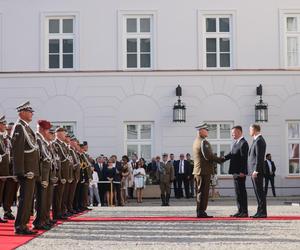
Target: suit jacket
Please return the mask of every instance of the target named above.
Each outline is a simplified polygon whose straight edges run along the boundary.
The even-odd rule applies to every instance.
[[[254,140],[250,148],[248,158],[248,165],[250,174],[251,174],[255,171],[262,174],[265,174],[265,166],[264,168],[265,161],[264,163],[266,148],[266,143],[263,137],[260,135]]]
[[[248,173],[248,169],[247,165],[248,161],[248,155],[249,147],[247,142],[245,138],[241,138],[241,140],[233,145],[231,152],[225,156],[225,160],[229,160],[230,158],[229,169],[229,174],[236,174],[243,173],[247,175]]]
[[[275,173],[276,169],[275,165],[273,161],[271,161],[272,171],[272,175],[270,173],[270,171],[269,166],[267,160],[265,160],[265,166],[264,164],[265,168],[265,172],[264,170],[265,176],[275,176]]]
[[[183,174],[186,176],[189,176],[191,171],[191,167],[189,162],[186,160],[184,160],[184,170]],[[174,163],[175,176],[177,176],[179,174],[180,160],[176,161]]]
[[[99,163],[95,163],[94,166],[95,170],[98,174],[99,181],[103,181],[105,180],[104,176],[105,168],[107,167],[105,163],[102,164],[102,168],[101,170],[100,165]]]
[[[28,125],[22,120],[18,120],[14,128],[12,138],[12,147],[13,165],[13,169],[14,175],[22,177],[29,172],[33,172],[36,177],[40,177],[39,160],[39,148],[36,141],[36,135]]]

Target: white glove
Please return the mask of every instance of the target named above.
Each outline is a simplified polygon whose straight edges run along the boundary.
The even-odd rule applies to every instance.
[[[66,179],[61,179],[61,183],[64,184],[66,183]]]
[[[27,176],[27,179],[33,179],[34,177],[34,173],[32,172],[27,172],[25,175],[26,178]]]
[[[43,188],[47,188],[49,184],[47,181],[42,181],[41,184]]]
[[[57,177],[53,177],[52,179],[51,177],[51,180],[54,184],[57,183],[58,179]]]

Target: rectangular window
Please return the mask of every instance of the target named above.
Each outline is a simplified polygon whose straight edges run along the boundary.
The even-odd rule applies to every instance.
[[[205,68],[212,69],[221,69],[232,68],[232,20],[231,15],[204,15],[204,23],[205,21],[204,27],[203,36],[205,55],[204,62],[205,60]]]
[[[47,68],[50,69],[74,69],[75,49],[75,29],[74,24],[75,18],[71,16],[69,17],[47,17],[47,44],[46,48]]]
[[[151,15],[140,16],[134,15],[125,15],[124,18],[124,64],[126,69],[151,69],[153,64],[152,62],[153,58],[152,53],[153,53],[152,44],[152,19],[153,19]]]
[[[152,154],[153,136],[153,123],[142,122],[131,122],[129,123],[125,123],[125,147],[126,147],[125,151],[126,153],[129,157],[133,155],[133,154],[137,154],[138,158],[143,157],[147,162],[151,161]]]
[[[59,127],[62,127],[66,129],[68,134],[73,135],[77,136],[76,135],[76,122],[60,122],[54,121],[56,122],[51,122],[52,125],[55,129]]]
[[[288,141],[288,158],[289,174],[292,175],[298,175],[300,174],[299,167],[299,155],[300,135],[300,121],[291,121],[287,123]]]
[[[300,66],[299,55],[300,57],[299,51],[300,53],[300,14],[292,14],[288,15],[284,15],[284,29],[285,51],[285,59],[286,57],[285,63],[286,67],[298,67]]]
[[[208,139],[212,147],[213,153],[214,153],[219,156],[223,156],[227,154],[231,151],[232,140],[231,135],[231,129],[233,126],[233,122],[207,122],[207,123],[209,127],[209,135]],[[229,166],[229,161],[225,161],[227,162],[218,165],[218,175],[226,175],[228,174]]]

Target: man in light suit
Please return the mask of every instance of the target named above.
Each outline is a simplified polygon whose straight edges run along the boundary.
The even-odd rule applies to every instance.
[[[256,124],[251,124],[249,131],[254,140],[251,146],[249,151],[248,162],[249,171],[251,175],[251,178],[258,205],[257,209],[257,213],[250,217],[255,218],[266,218],[267,216],[266,202],[266,198],[263,186],[264,174],[265,169],[264,165],[264,161],[266,149],[266,143],[264,139],[261,134],[261,130],[260,125]]]
[[[276,168],[275,165],[275,164],[272,160],[271,154],[269,152],[267,155],[266,153],[265,168],[265,176],[264,174],[265,182],[265,194],[267,197],[268,189],[268,185],[269,181],[270,181],[272,189],[273,196],[276,197],[274,181]]]
[[[238,208],[238,212],[230,217],[248,217],[248,213],[247,194],[245,182],[246,182],[246,176],[248,173],[247,163],[248,157],[248,153],[249,147],[247,142],[243,136],[242,127],[240,126],[236,126],[231,129],[233,139],[235,140],[230,153],[226,155],[224,161],[230,160],[229,169],[229,174],[233,175],[236,198]]]

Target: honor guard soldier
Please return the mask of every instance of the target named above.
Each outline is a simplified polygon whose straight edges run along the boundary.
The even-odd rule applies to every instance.
[[[58,155],[60,159],[61,169],[61,179],[57,187],[55,201],[56,199],[55,205],[54,212],[55,210],[55,215],[54,219],[58,219],[65,220],[68,218],[64,215],[63,206],[63,195],[65,191],[65,186],[68,184],[66,184],[69,179],[69,158],[68,149],[65,143],[64,143],[66,135],[66,131],[64,128],[60,127],[56,129],[56,138],[53,144]]]
[[[36,217],[34,221],[33,220],[34,229],[41,230],[49,230],[50,228],[46,221],[48,212],[48,206],[49,188],[50,176],[52,164],[52,156],[49,150],[49,145],[48,141],[50,137],[49,130],[51,127],[51,122],[44,120],[39,120],[38,122],[36,135],[39,148],[40,156],[40,163],[41,179],[37,182],[36,193]]]
[[[0,119],[0,204],[1,204],[3,200],[3,196],[6,179],[5,176],[9,176],[9,168],[10,154],[8,145],[4,138],[6,130],[6,123],[5,116],[1,116]],[[6,220],[5,220],[0,217],[0,223],[5,223],[8,221]]]
[[[193,148],[194,168],[193,173],[195,181],[196,189],[196,194],[197,208],[196,210],[198,218],[211,218],[212,216],[207,215],[206,211],[208,203],[210,182],[211,176],[214,170],[214,162],[222,163],[222,158],[215,156],[213,152],[210,144],[207,140],[208,132],[208,126],[205,122],[196,127],[198,130],[198,134],[193,144]]]
[[[3,205],[4,213],[4,219],[7,220],[15,220],[15,216],[12,213],[12,207],[13,203],[16,199],[17,193],[19,186],[19,184],[17,178],[13,177],[11,178],[6,179],[4,191]],[[11,131],[14,125],[12,122],[8,124],[6,128],[6,132],[4,136],[4,142],[10,152],[9,171],[9,176],[13,176],[13,171],[12,152],[11,135]]]
[[[74,214],[78,213],[75,210],[73,204],[74,202],[76,191],[78,183],[80,180],[80,161],[78,153],[77,153],[79,146],[77,142],[77,140],[73,134],[70,139],[70,143],[69,147],[71,158],[72,156],[73,164],[73,170],[72,168],[73,173],[73,177],[74,179],[71,185],[70,190],[70,194],[68,202],[68,211]]]
[[[156,173],[158,182],[159,182],[161,194],[162,206],[169,206],[169,202],[171,190],[171,185],[175,179],[174,168],[170,161],[169,163],[168,160],[168,155],[169,154],[165,153],[162,155],[163,161],[164,162],[159,162]]]
[[[88,206],[89,199],[88,198],[89,178],[88,171],[89,163],[85,155],[84,144],[80,144],[80,160],[81,174],[80,187],[79,204],[79,208],[81,211],[88,210],[87,206]]]
[[[16,108],[19,114],[19,118],[14,126],[12,133],[12,145],[13,165],[14,175],[17,176],[20,186],[20,192],[19,201],[15,223],[15,233],[18,234],[29,235],[38,233],[35,231],[31,231],[27,225],[29,223],[33,202],[33,198],[35,189],[36,181],[40,176],[39,161],[39,147],[38,147],[35,134],[29,126],[29,124],[32,120],[33,113],[34,111],[30,105],[29,101]]]

